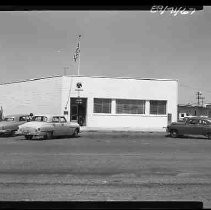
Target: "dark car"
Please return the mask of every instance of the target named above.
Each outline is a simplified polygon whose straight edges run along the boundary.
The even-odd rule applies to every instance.
[[[24,114],[16,114],[14,115],[9,115],[5,117],[3,121],[0,121],[0,135],[14,135],[18,128],[18,126],[27,122],[30,121],[30,115]]]
[[[208,137],[208,139],[211,139],[211,120],[210,118],[198,117],[190,117],[192,118],[187,118],[185,121],[181,122],[174,122],[167,126],[167,132],[170,133],[170,136],[175,138],[176,137],[184,135],[203,135]]]

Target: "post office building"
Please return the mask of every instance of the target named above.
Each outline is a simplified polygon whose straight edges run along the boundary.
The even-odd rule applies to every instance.
[[[0,87],[0,104],[3,108],[4,115],[23,113],[44,114],[53,114],[64,115],[68,121],[76,121],[86,128],[95,129],[136,130],[150,131],[164,130],[168,123],[177,120],[178,88],[178,81],[170,79],[125,78],[116,78],[97,76],[82,76],[68,75],[66,76],[55,76],[1,84]]]

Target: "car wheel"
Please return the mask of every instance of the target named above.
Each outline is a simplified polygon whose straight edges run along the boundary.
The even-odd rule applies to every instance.
[[[176,130],[171,130],[170,133],[171,137],[175,138],[178,137],[178,131]]]
[[[211,133],[208,133],[207,136],[210,141],[211,139]]]
[[[45,140],[50,139],[52,139],[53,135],[53,133],[51,132],[47,132],[45,136],[44,137]]]
[[[34,137],[31,135],[25,135],[25,139],[30,140]]]
[[[74,132],[72,136],[74,137],[78,137],[79,133],[79,129],[77,127],[74,131]]]
[[[15,131],[11,131],[11,136],[14,137],[15,135]]]

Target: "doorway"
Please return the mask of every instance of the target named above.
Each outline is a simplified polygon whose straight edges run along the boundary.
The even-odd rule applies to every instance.
[[[83,98],[73,97],[75,98],[70,98],[71,103],[70,104],[70,121],[79,123],[80,126],[86,126],[86,120],[87,104],[87,98]]]

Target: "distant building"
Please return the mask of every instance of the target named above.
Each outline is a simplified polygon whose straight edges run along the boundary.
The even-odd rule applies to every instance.
[[[211,110],[211,103],[207,104],[205,104],[206,109],[207,108],[210,108]]]
[[[103,128],[127,130],[133,129],[144,130],[164,130],[168,123],[177,120],[178,88],[178,84],[177,80],[165,79],[151,79],[129,78],[119,78],[78,76],[70,75],[68,76],[57,76],[41,78],[2,84],[0,86],[0,106],[4,106],[4,114],[27,113],[31,113],[35,114],[39,113],[64,115],[68,121],[78,121],[83,126],[91,128],[105,129]]]
[[[208,106],[201,106],[185,105],[178,105],[178,119],[181,119],[185,117],[198,116],[209,117],[210,119],[211,115],[211,105],[210,107]]]

